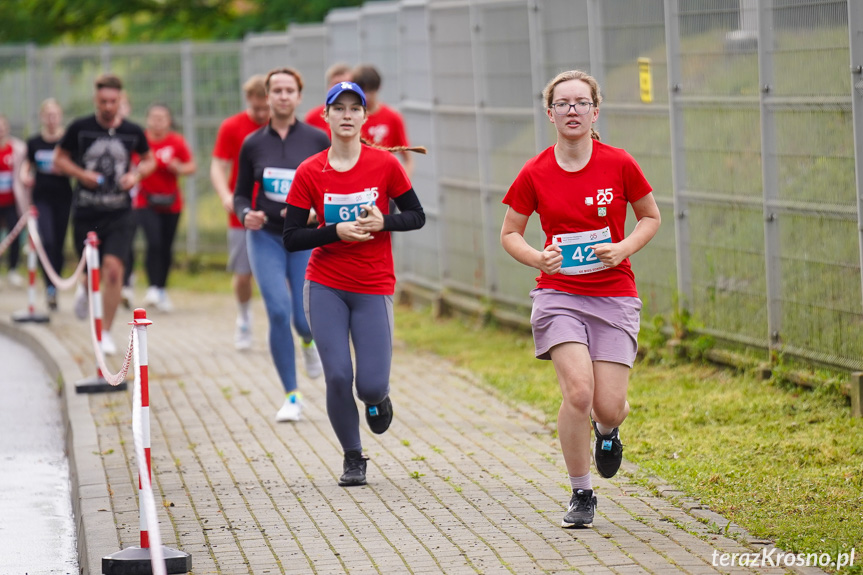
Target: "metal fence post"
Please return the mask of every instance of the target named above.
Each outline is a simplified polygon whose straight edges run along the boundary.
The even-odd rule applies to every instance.
[[[760,0],[758,15],[758,58],[759,64],[762,174],[765,245],[765,255],[767,299],[768,340],[771,352],[777,352],[781,346],[782,309],[781,304],[781,269],[780,265],[781,245],[778,207],[776,203],[779,198],[778,182],[777,145],[774,112],[771,106],[771,88],[774,81],[774,71],[772,51],[774,44],[772,13],[773,7],[773,0]]]
[[[858,238],[861,279],[861,301],[863,301],[863,39],[860,35],[863,30],[863,5],[859,2],[847,1],[850,44],[851,92],[855,165],[855,175],[857,206]]]
[[[684,192],[687,186],[684,144],[684,127],[681,97],[683,91],[680,58],[679,0],[665,0],[667,67],[668,67],[669,111],[673,195],[677,267],[677,288],[680,300],[677,304],[679,309],[686,309],[692,302],[692,290],[690,254],[690,241],[687,204]]]
[[[195,101],[194,63],[191,43],[184,41],[181,45],[182,116],[183,134],[190,150],[198,150]],[[197,204],[198,194],[196,177],[187,177],[184,183],[185,189],[187,217],[186,246],[187,254],[192,255],[198,254],[198,233]]]

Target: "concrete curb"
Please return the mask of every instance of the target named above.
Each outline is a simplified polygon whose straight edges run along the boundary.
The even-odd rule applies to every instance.
[[[105,473],[99,450],[97,432],[87,395],[80,395],[75,392],[74,382],[83,378],[80,368],[66,349],[49,330],[23,325],[13,325],[2,319],[0,323],[0,332],[31,349],[43,363],[51,376],[57,383],[62,394],[63,420],[66,433],[65,441],[70,473],[72,506],[75,518],[79,566],[80,572],[95,575],[101,574],[101,557],[120,550],[120,544],[111,508],[111,502]]]

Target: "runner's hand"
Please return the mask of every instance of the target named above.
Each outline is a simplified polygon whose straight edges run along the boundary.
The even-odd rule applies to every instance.
[[[563,257],[559,246],[551,242],[540,254],[540,259],[538,268],[543,272],[549,275],[553,275],[558,273],[562,266]]]
[[[267,217],[264,211],[258,210],[252,210],[247,212],[246,212],[242,222],[245,228],[251,230],[261,230],[267,221]]]
[[[384,221],[383,214],[375,204],[371,204],[362,207],[367,215],[358,217],[356,221],[361,230],[369,232],[369,233],[383,230],[384,226]]]
[[[358,221],[352,222],[341,222],[336,225],[337,234],[342,241],[351,242],[362,242],[374,239],[371,233],[362,229]]]
[[[608,267],[615,267],[628,257],[628,255],[621,248],[619,243],[601,243],[590,247],[599,260]]]

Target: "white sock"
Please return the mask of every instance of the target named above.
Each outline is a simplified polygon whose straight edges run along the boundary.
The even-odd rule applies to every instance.
[[[589,471],[586,475],[575,477],[569,476],[570,483],[573,491],[576,491],[580,489],[585,490],[592,490],[592,486],[591,475]]]
[[[604,436],[609,434],[615,429],[612,427],[608,427],[596,421],[595,420],[596,428],[600,434]]]
[[[243,324],[247,325],[251,323],[250,300],[245,302],[238,302],[238,320]]]

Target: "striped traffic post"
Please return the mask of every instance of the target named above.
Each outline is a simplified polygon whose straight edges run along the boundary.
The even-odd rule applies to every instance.
[[[140,437],[135,437],[136,444],[140,440],[144,457],[147,482],[143,481],[140,465],[138,474],[139,488],[140,546],[127,548],[102,558],[102,575],[130,575],[156,572],[150,546],[150,529],[158,527],[149,525],[144,504],[147,489],[152,500],[152,473],[151,456],[149,378],[147,344],[147,327],[153,323],[148,320],[144,308],[134,309],[134,319],[131,323],[134,327],[137,337],[138,367],[138,380],[140,384]],[[164,574],[177,574],[186,573],[191,570],[191,554],[159,545],[161,552],[157,558],[164,561]]]
[[[101,350],[102,330],[102,299],[100,289],[100,261],[98,249],[99,240],[96,232],[90,231],[85,241],[85,256],[87,264],[90,298],[91,315],[94,325],[97,343]],[[122,391],[128,389],[125,380],[116,385],[111,385],[103,375],[97,362],[95,377],[80,380],[75,383],[77,393],[92,393],[116,391]]]
[[[50,321],[49,315],[36,313],[35,308],[36,290],[35,286],[38,260],[38,257],[32,235],[28,235],[28,309],[23,312],[15,312],[12,316],[13,321],[17,323],[31,322],[36,323],[46,323]],[[35,206],[31,206],[30,213],[31,217],[36,218],[38,214]]]

